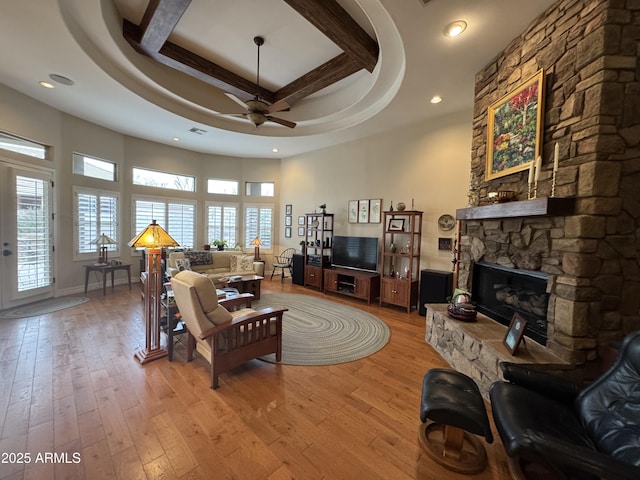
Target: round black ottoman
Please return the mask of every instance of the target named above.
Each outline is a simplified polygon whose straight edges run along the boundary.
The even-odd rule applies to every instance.
[[[452,370],[436,368],[427,371],[423,379],[420,415],[421,423],[419,436],[426,453],[437,462],[454,471],[467,474],[476,473],[483,470],[487,465],[486,451],[480,440],[471,434],[484,436],[488,443],[494,442],[483,399],[475,382],[465,374]]]

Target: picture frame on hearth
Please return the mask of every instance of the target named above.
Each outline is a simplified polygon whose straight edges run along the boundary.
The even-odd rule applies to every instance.
[[[513,315],[511,321],[504,338],[503,343],[511,354],[515,356],[517,350],[523,338],[527,323],[526,319],[516,312]]]
[[[542,135],[544,111],[544,71],[541,69],[528,79],[520,84],[506,95],[488,107],[486,162],[485,179],[489,180],[529,169],[530,165],[541,155],[542,147]]]

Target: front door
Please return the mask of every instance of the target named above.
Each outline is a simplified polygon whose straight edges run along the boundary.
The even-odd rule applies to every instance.
[[[0,231],[1,252],[0,261],[0,310],[53,296],[53,231],[52,208],[52,180],[50,172],[25,169],[10,164],[0,163],[0,210],[1,214]]]

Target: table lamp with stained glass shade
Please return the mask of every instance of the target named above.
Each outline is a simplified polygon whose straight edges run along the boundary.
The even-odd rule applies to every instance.
[[[254,252],[254,261],[259,261],[260,259],[259,247],[263,244],[259,238],[260,237],[255,237],[250,243],[250,245],[252,245],[255,247]]]
[[[163,276],[161,261],[162,247],[174,247],[180,245],[153,219],[150,224],[127,244],[135,248],[145,248],[147,277],[144,287],[145,299],[144,303],[145,341],[145,347],[136,352],[135,356],[142,364],[167,356],[167,351],[161,347],[160,340],[161,327],[160,323],[162,286]]]
[[[100,255],[96,264],[97,265],[108,265],[108,247],[105,245],[113,245],[117,243],[116,241],[112,239],[108,236],[102,233],[97,238],[90,242],[90,244],[95,244],[100,246]]]

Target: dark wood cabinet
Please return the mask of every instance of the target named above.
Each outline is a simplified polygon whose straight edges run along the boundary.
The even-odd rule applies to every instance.
[[[380,277],[378,273],[372,272],[364,272],[346,269],[333,268],[324,270],[324,287],[325,293],[328,292],[349,296],[367,301],[368,305],[380,295]]]
[[[305,282],[305,286],[309,286],[321,289],[323,288],[323,268],[320,266],[305,265],[304,278]]]

